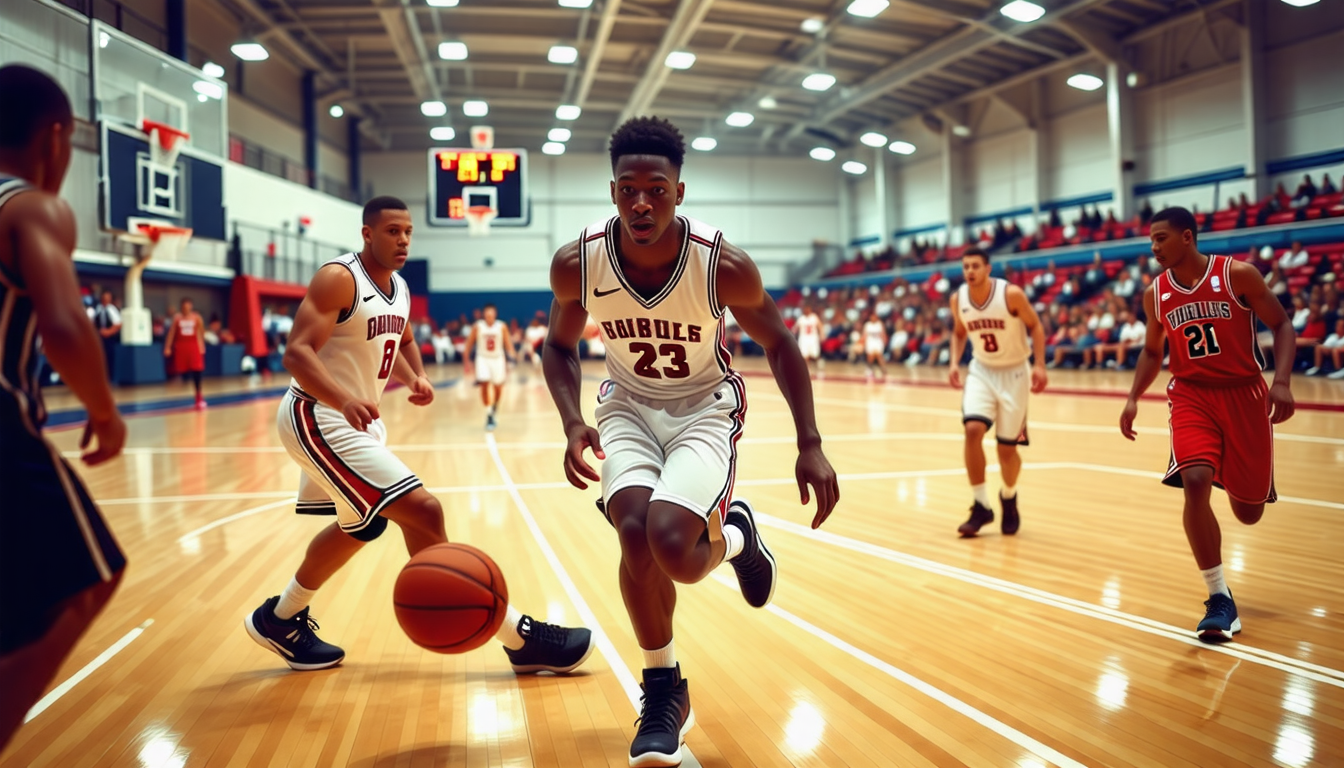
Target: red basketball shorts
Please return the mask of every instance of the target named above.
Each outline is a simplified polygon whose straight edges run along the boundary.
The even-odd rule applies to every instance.
[[[1180,472],[1192,466],[1203,465],[1213,468],[1215,485],[1225,489],[1231,498],[1250,504],[1275,502],[1277,498],[1273,480],[1273,432],[1269,414],[1268,388],[1262,380],[1226,387],[1207,386],[1173,378],[1167,389],[1170,413],[1171,459],[1163,483],[1182,488]]]

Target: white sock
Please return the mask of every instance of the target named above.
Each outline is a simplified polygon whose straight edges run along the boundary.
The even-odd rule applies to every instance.
[[[743,551],[745,543],[745,533],[738,525],[723,525],[723,536],[726,547],[724,558],[725,562],[737,556]]]
[[[1210,596],[1221,593],[1230,597],[1230,591],[1225,582],[1223,572],[1223,566],[1220,564],[1208,569],[1200,570],[1209,591]]]
[[[1004,499],[1012,499],[1016,497],[1016,486],[1004,485],[1001,491],[1001,497]]]
[[[985,483],[970,486],[974,495],[975,501],[989,509],[991,503],[988,496]]]
[[[504,621],[500,629],[495,636],[505,647],[515,651],[524,647],[525,641],[518,631],[518,624],[525,616],[511,605],[508,605]]]
[[[274,612],[277,617],[283,620],[287,620],[292,618],[310,604],[312,598],[317,590],[305,588],[297,580],[295,576],[282,593]]]
[[[674,640],[669,640],[668,644],[661,649],[651,650],[641,649],[645,668],[674,668],[676,665],[674,650]]]

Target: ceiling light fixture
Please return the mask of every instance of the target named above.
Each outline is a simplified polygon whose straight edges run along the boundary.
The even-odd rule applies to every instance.
[[[592,0],[558,0],[560,7],[581,9],[588,8],[592,5]]]
[[[696,60],[695,54],[688,51],[673,51],[666,56],[665,65],[670,68],[680,70],[685,70],[690,68]]]
[[[819,146],[810,150],[809,155],[812,158],[819,161],[828,162],[834,159],[836,155],[835,150],[829,147]]]
[[[958,124],[951,127],[951,131],[955,136],[963,138],[968,137],[972,134],[970,127],[962,124]]]
[[[468,100],[463,103],[462,108],[465,115],[471,117],[482,117],[487,115],[489,111],[487,102],[482,100]]]
[[[714,150],[717,146],[718,142],[715,138],[706,136],[694,138],[691,145],[693,149],[706,152]]]
[[[852,15],[867,18],[873,18],[880,14],[890,5],[889,0],[855,0],[848,5],[847,12]]]
[[[421,103],[420,108],[423,115],[429,117],[441,117],[447,113],[447,105],[441,101],[426,101]]]
[[[819,92],[828,90],[836,83],[836,77],[828,73],[822,73],[820,72],[809,75],[802,81],[802,85],[805,89]]]
[[[341,118],[344,114],[344,110],[341,104],[333,104],[329,109],[329,115],[333,118]]]
[[[747,112],[738,111],[730,114],[725,118],[726,124],[733,127],[748,127],[754,120],[754,115]]]
[[[1013,0],[1002,7],[999,13],[1008,18],[1023,23],[1029,23],[1039,20],[1045,13],[1045,9],[1036,3],[1029,0]]]
[[[460,41],[450,41],[440,43],[438,47],[438,54],[442,60],[459,61],[468,59],[468,49],[465,43]]]
[[[871,131],[863,134],[860,138],[860,142],[869,147],[878,148],[888,144],[888,137],[882,133]]]
[[[236,57],[245,61],[264,61],[270,56],[265,47],[254,41],[248,40],[236,43],[231,46],[231,51]]]
[[[207,61],[202,68],[202,72],[207,76],[215,78],[222,78],[225,74],[225,69],[220,65],[211,61]]]
[[[564,143],[556,142],[546,142],[542,147],[542,152],[547,155],[557,156],[564,154],[566,150],[566,146]]]
[[[810,34],[816,34],[822,31],[825,27],[825,20],[819,17],[810,17],[801,22],[800,27],[803,32]]]
[[[216,99],[222,99],[224,95],[224,89],[216,83],[204,80],[198,80],[192,83],[193,90],[200,96]]]
[[[552,142],[567,142],[572,136],[572,131],[567,128],[553,128],[548,133],[547,139]]]
[[[455,139],[455,129],[447,126],[431,127],[430,134],[431,138],[436,141],[451,141]]]
[[[1304,7],[1316,4],[1320,0],[1282,0],[1288,5],[1296,7]]]
[[[777,100],[772,96],[767,95],[761,98],[758,102],[758,107],[769,110],[777,108],[778,104]]]
[[[888,148],[891,152],[898,154],[905,155],[913,154],[916,150],[916,146],[909,142],[901,140],[898,140],[891,143]]]
[[[433,7],[455,7],[459,4],[459,0],[426,0],[426,5]]]
[[[861,162],[852,160],[844,163],[842,166],[843,171],[852,175],[863,175],[868,169],[867,165]]]
[[[549,49],[547,57],[550,62],[556,64],[573,64],[578,59],[578,52],[575,47],[566,45],[554,45]]]
[[[570,121],[575,120],[581,115],[582,111],[580,107],[576,105],[559,105],[556,110],[555,115],[557,119]]]
[[[1070,76],[1066,81],[1068,85],[1074,88],[1085,91],[1094,91],[1099,89],[1104,85],[1104,81],[1100,78],[1094,75],[1084,73],[1081,73]]]

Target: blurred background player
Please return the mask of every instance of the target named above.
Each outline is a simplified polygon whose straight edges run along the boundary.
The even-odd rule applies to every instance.
[[[871,380],[874,376],[875,367],[879,376],[885,380],[886,374],[883,360],[888,340],[886,328],[876,312],[871,311],[863,327],[863,352],[866,362],[866,377]]]
[[[127,431],[113,401],[99,338],[83,306],[72,258],[77,228],[71,209],[58,195],[70,161],[75,123],[67,96],[53,79],[36,69],[12,65],[0,68],[0,212],[0,400],[0,465],[5,477],[0,512],[0,752],[53,679],[64,659],[111,597],[121,579],[126,561],[80,478],[40,432],[47,416],[38,379],[38,335],[46,358],[88,412],[81,447],[96,446],[81,457],[88,466],[98,465],[120,454]]]
[[[202,377],[204,369],[204,354],[205,350],[204,323],[202,317],[194,310],[192,300],[183,298],[180,303],[179,311],[175,314],[169,324],[165,340],[164,355],[170,362],[171,372],[182,377],[183,381],[191,380],[194,384],[196,409],[202,409],[206,406],[202,392]]]
[[[1045,336],[1041,322],[1022,289],[1000,278],[990,278],[989,256],[983,249],[972,247],[963,252],[962,265],[965,282],[949,301],[954,327],[951,343],[949,383],[955,388],[964,388],[962,409],[965,438],[965,462],[974,497],[970,518],[957,529],[961,536],[970,537],[995,518],[985,486],[986,461],[982,443],[989,428],[997,424],[996,439],[1003,484],[1000,494],[1003,516],[1000,530],[1008,536],[1016,533],[1020,524],[1016,487],[1021,468],[1018,445],[1029,445],[1027,430],[1028,393],[1039,393],[1047,387],[1048,377],[1044,366]],[[971,336],[972,356],[968,377],[963,381],[959,368],[967,336]],[[1034,365],[1027,361],[1034,352]],[[1026,343],[1030,333],[1031,349]]]
[[[294,576],[281,594],[267,599],[243,620],[249,637],[299,671],[333,667],[344,659],[343,649],[319,639],[308,606],[315,593],[368,542],[381,535],[390,519],[399,525],[410,555],[447,540],[441,503],[423,487],[419,478],[386,447],[386,429],[378,410],[387,381],[392,375],[408,386],[413,405],[428,406],[435,390],[427,378],[409,320],[410,298],[407,282],[397,273],[406,263],[412,232],[411,216],[403,201],[388,196],[369,200],[363,211],[363,250],[328,262],[315,275],[296,315],[283,359],[294,379],[276,414],[279,436],[290,456],[302,469],[296,511],[301,514],[334,514],[338,519],[315,536]],[[593,648],[588,629],[571,630],[535,621],[510,606],[498,634],[515,672],[569,672],[584,661]]]
[[[483,309],[483,318],[475,322],[466,343],[463,357],[470,376],[474,368],[475,378],[481,390],[482,401],[487,411],[485,429],[492,430],[496,427],[497,408],[504,384],[507,378],[508,363],[516,361],[516,352],[507,326],[498,319],[496,306],[488,303]]]
[[[677,583],[696,584],[725,562],[731,562],[747,604],[761,608],[771,601],[778,575],[774,558],[763,544],[750,504],[733,496],[737,445],[746,413],[745,386],[723,344],[729,307],[746,333],[764,349],[776,381],[793,414],[799,450],[795,473],[804,505],[811,485],[818,498],[814,529],[829,516],[839,496],[836,474],[822,452],[807,367],[750,257],[724,241],[720,230],[676,214],[684,193],[680,172],[686,148],[681,132],[664,119],[641,117],[625,122],[611,138],[612,198],[619,214],[586,227],[580,239],[559,249],[552,262],[551,281],[555,297],[543,363],[548,386],[561,414],[567,440],[564,465],[568,481],[580,490],[599,477],[582,456],[587,447],[603,460],[601,509],[617,532],[621,548],[620,588],[644,659],[642,713],[629,753],[631,766],[675,766],[681,763],[681,744],[694,722],[687,683],[676,660],[672,636]],[[599,323],[607,342],[607,379],[598,387],[597,429],[587,426],[580,404],[582,373],[576,348],[588,319]]]
[[[541,348],[548,333],[544,313],[539,311],[524,332],[523,348],[529,360],[534,367],[540,367],[541,361]]]
[[[1241,622],[1221,565],[1221,531],[1209,501],[1214,484],[1226,490],[1234,516],[1247,526],[1261,520],[1266,504],[1277,500],[1273,474],[1273,425],[1289,419],[1295,410],[1289,381],[1297,345],[1290,319],[1255,267],[1224,256],[1209,256],[1198,252],[1196,219],[1187,209],[1176,207],[1159,211],[1152,220],[1151,251],[1164,270],[1144,293],[1144,309],[1149,320],[1145,346],[1138,359],[1133,386],[1120,420],[1121,433],[1132,441],[1138,400],[1160,373],[1166,339],[1172,377],[1167,387],[1172,456],[1163,483],[1184,489],[1184,529],[1209,592],[1205,616],[1197,626],[1197,636],[1204,642],[1226,642],[1241,630]],[[1262,375],[1264,364],[1255,336],[1256,317],[1273,331],[1275,370],[1273,385],[1267,388]]]
[[[800,353],[811,369],[814,365],[819,369],[824,365],[821,358],[822,321],[817,314],[813,305],[809,303],[805,308],[795,324],[795,329]]]

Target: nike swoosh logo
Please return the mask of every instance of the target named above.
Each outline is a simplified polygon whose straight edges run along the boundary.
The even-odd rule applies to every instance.
[[[376,297],[376,293],[375,295],[370,295],[363,298],[363,301],[366,302]]]
[[[595,288],[593,293],[594,297],[601,298],[618,292],[622,290],[620,287],[606,291],[600,291]]]

